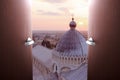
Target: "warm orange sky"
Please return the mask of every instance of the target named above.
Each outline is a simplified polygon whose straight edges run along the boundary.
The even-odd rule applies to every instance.
[[[71,20],[72,15],[71,17],[72,13],[73,14],[75,18],[75,20],[77,23],[77,29],[80,30],[85,30],[87,29],[87,25],[88,11],[88,4],[87,0],[32,0],[32,29],[35,30],[68,30],[69,28],[69,23]]]

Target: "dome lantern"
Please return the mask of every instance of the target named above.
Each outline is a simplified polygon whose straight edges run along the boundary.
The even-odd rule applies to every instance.
[[[72,20],[69,24],[69,25],[71,29],[75,29],[76,25],[77,26],[76,22],[75,22],[73,17],[72,16]]]

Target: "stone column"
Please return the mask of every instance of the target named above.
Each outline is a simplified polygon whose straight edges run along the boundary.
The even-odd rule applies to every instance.
[[[29,37],[31,37],[31,8],[29,3],[28,5],[28,0],[1,0],[0,3],[0,80],[32,80],[32,61],[31,50],[31,46],[25,46],[25,40]]]
[[[120,31],[120,0],[91,0],[89,15],[89,37],[91,37],[95,40],[96,44],[95,46],[89,46],[89,50],[88,67],[88,80],[120,80],[120,46],[120,35],[119,37]]]

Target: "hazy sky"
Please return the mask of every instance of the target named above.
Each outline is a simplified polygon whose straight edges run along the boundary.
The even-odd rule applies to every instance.
[[[75,20],[77,23],[77,29],[80,30],[85,30],[87,29],[87,25],[88,11],[88,4],[87,0],[32,0],[32,29],[35,30],[68,30],[69,28],[69,23],[71,20],[72,14],[74,15],[75,19]]]

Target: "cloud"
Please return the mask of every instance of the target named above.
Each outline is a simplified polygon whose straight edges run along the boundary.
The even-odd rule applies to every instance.
[[[52,3],[63,3],[67,1],[68,0],[40,0],[42,1]]]
[[[56,16],[60,16],[61,14],[57,12],[44,12],[43,15],[51,15]]]
[[[53,12],[47,11],[47,12],[42,10],[38,10],[38,14],[40,15],[44,15],[55,16],[61,16],[62,14],[58,12]]]
[[[63,12],[68,13],[69,13],[69,9],[65,7],[61,7],[57,9],[61,11]]]
[[[37,10],[37,12],[42,13],[45,11],[43,10]]]

